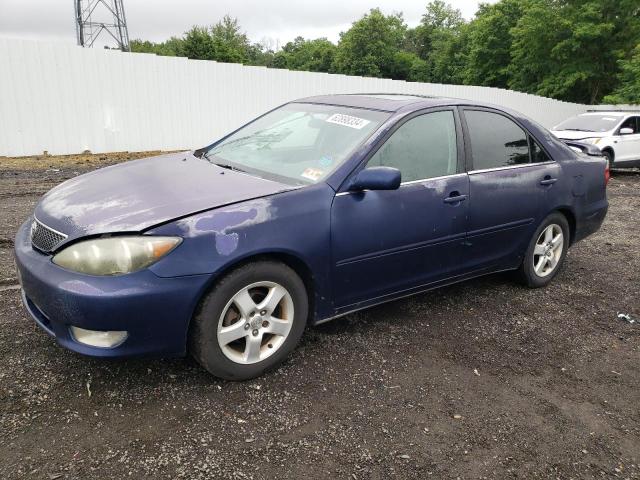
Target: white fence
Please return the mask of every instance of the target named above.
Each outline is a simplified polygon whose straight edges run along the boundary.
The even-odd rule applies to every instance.
[[[0,38],[0,156],[35,155],[47,151],[51,154],[79,153],[88,150],[94,153],[120,151],[173,150],[203,146],[262,112],[293,99],[317,94],[371,92],[408,93],[445,96],[485,101],[519,110],[546,126],[551,126],[568,117],[585,111],[588,107],[495,88],[429,84],[318,73],[300,72],[186,59],[95,49],[83,49],[69,44]]]

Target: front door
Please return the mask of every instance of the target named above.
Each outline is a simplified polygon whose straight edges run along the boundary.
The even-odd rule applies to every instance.
[[[338,309],[348,310],[395,293],[406,291],[455,275],[458,271],[458,258],[464,242],[469,204],[469,180],[462,167],[461,135],[456,113],[452,108],[414,116],[402,123],[368,161],[366,166],[390,166],[401,170],[402,183],[399,189],[390,191],[343,192],[336,195],[332,208],[332,250],[334,295]]]
[[[621,126],[618,131],[615,162],[616,161],[622,162],[640,159],[640,117],[633,116],[626,120]],[[624,128],[628,128],[634,131],[632,134],[621,135],[619,131]]]
[[[507,116],[490,110],[469,108],[464,111],[471,163],[469,170],[471,200],[469,214],[467,269],[472,270],[514,268],[519,264],[520,259],[545,212],[546,197],[550,195],[559,179],[559,168],[527,132]]]

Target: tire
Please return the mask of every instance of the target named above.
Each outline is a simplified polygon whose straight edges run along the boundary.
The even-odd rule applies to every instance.
[[[517,272],[517,277],[520,282],[531,288],[539,288],[548,285],[553,279],[561,268],[566,257],[570,239],[570,231],[566,217],[557,211],[547,216],[536,230],[529,244],[522,263]],[[560,240],[556,240],[556,245],[549,243],[549,239],[557,239],[559,233],[563,234]],[[550,238],[548,232],[552,233]]]
[[[608,149],[606,149],[602,151],[602,155],[604,156],[608,163],[610,169],[614,167],[614,155],[612,151]]]
[[[299,342],[307,323],[308,309],[308,298],[304,283],[292,269],[282,263],[271,261],[257,261],[243,266],[225,275],[203,299],[199,308],[193,319],[189,334],[190,353],[200,365],[213,375],[228,380],[245,380],[257,377],[282,363]]]

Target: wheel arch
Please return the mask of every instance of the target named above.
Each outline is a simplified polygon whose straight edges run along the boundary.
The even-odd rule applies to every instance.
[[[612,164],[614,160],[615,162],[615,156],[616,158],[615,151],[612,146],[609,145],[602,148],[602,152],[610,152],[610,153],[612,157]]]
[[[560,207],[551,212],[552,213],[557,212],[562,214],[566,218],[569,225],[570,235],[570,240],[569,244],[571,245],[575,242],[576,228],[576,218],[574,213],[570,207]]]
[[[267,251],[253,253],[237,259],[227,264],[213,275],[211,279],[199,294],[188,325],[190,331],[193,318],[197,313],[203,300],[215,287],[218,282],[225,276],[234,270],[253,262],[262,261],[274,261],[282,263],[292,269],[300,278],[303,282],[306,290],[309,304],[308,322],[312,323],[316,315],[316,302],[315,298],[316,288],[316,283],[313,276],[312,271],[308,264],[299,256],[287,251]]]

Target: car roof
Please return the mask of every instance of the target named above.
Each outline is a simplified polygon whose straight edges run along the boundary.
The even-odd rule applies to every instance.
[[[356,94],[340,94],[313,96],[296,100],[292,103],[308,103],[323,104],[357,108],[362,108],[392,112],[397,112],[401,110],[411,110],[448,105],[459,105],[457,104],[484,106],[491,106],[491,105],[473,101],[442,97],[413,95],[409,94],[375,93],[360,93]]]

